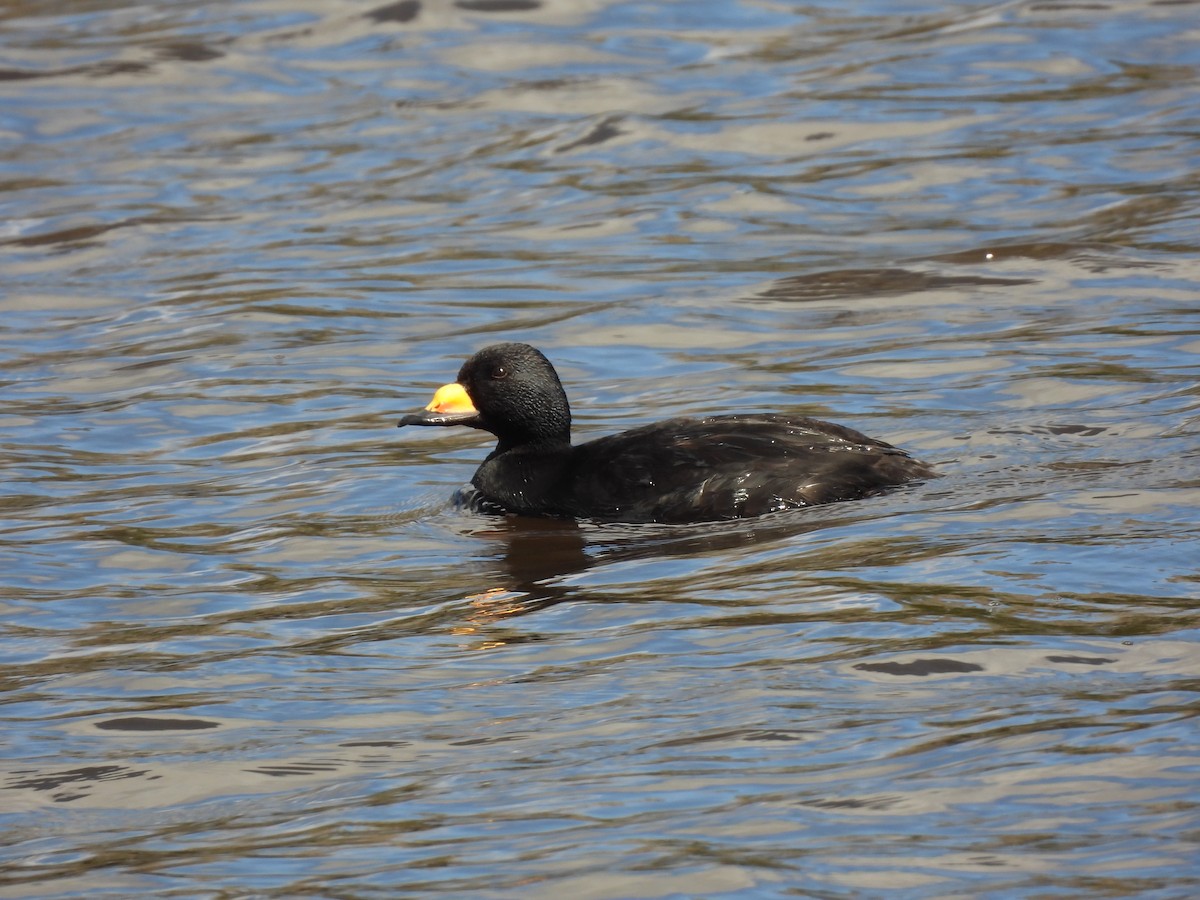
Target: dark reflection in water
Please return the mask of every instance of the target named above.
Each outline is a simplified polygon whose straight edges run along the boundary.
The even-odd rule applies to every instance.
[[[584,527],[574,521],[510,516],[494,516],[495,526],[475,531],[473,535],[497,546],[500,551],[504,576],[511,581],[512,589],[527,592],[548,579],[582,571],[590,566],[594,560],[584,551],[587,544]]]
[[[219,727],[219,723],[197,719],[186,719],[163,717],[131,716],[133,717],[122,717],[100,721],[95,724],[96,728],[103,730],[138,732],[165,731],[186,731],[210,729]]]
[[[455,0],[455,4],[458,8],[475,12],[497,13],[508,12],[524,12],[538,9],[543,4],[537,0]]]
[[[574,577],[595,567],[605,569],[648,561],[656,565],[705,557],[719,558],[734,551],[753,555],[758,549],[770,553],[786,547],[787,542],[829,528],[842,528],[875,518],[869,500],[773,514],[756,519],[688,526],[584,524],[571,521],[499,515],[485,517],[486,526],[469,530],[471,538],[484,541],[500,566],[488,591],[466,598],[471,608],[459,633],[471,633],[516,616],[523,616],[565,602],[622,602],[623,592],[610,596],[604,591],[581,586]],[[660,586],[650,582],[635,592],[636,600],[671,599],[678,589],[667,582]],[[876,549],[877,559],[895,551],[881,545]],[[913,546],[901,552],[919,552]]]
[[[417,0],[402,0],[398,2],[379,7],[366,13],[366,17],[376,22],[398,22],[402,23],[412,21],[420,11],[421,3]]]
[[[1034,279],[1008,278],[962,275],[942,275],[896,268],[894,269],[829,271],[780,279],[773,286],[756,295],[764,299],[798,301],[835,299],[848,300],[872,298],[891,293],[912,293],[949,288],[966,288],[982,286],[1006,286],[1013,287],[1034,283]]]
[[[18,771],[11,772],[4,786],[4,790],[31,790],[41,792],[50,792],[55,803],[67,803],[87,796],[87,788],[102,782],[124,779],[136,779],[147,775],[146,770],[136,770],[117,765],[94,765],[50,774],[36,775]]]
[[[877,663],[857,663],[854,668],[862,671],[879,672],[884,674],[923,677],[931,675],[974,672],[983,671],[983,666],[948,658],[925,658],[901,662],[896,661]]]

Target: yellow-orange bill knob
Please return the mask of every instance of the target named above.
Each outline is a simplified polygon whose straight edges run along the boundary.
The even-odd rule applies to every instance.
[[[458,383],[449,383],[438,389],[430,403],[425,407],[426,411],[446,414],[450,413],[457,414],[475,413],[476,410],[464,387]]]

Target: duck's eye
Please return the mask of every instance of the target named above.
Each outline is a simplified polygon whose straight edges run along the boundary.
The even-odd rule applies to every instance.
[[[490,376],[492,379],[499,380],[506,378],[509,374],[509,370],[503,366],[497,366],[491,370]]]

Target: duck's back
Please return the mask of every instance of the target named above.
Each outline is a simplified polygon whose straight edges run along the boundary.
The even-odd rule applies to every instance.
[[[783,509],[860,498],[930,474],[930,468],[894,447],[846,427],[814,419],[767,415],[729,415],[698,419],[672,419],[580,444],[572,449],[569,463],[561,473],[555,500],[564,515],[629,522],[685,523],[748,517]]]

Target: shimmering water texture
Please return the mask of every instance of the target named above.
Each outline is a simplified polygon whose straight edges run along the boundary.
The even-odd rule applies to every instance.
[[[1197,693],[1200,683],[1200,364],[1200,4],[1189,2],[570,2],[566,0],[138,2],[17,0],[0,10],[0,693],[0,897],[211,897],[1188,897],[1200,894]],[[878,497],[711,527],[606,526],[488,516],[456,509],[451,499],[490,447],[469,429],[395,429],[475,348],[504,339],[535,343],[561,371],[584,439],[670,416],[765,411],[840,421],[935,463],[941,477]]]

